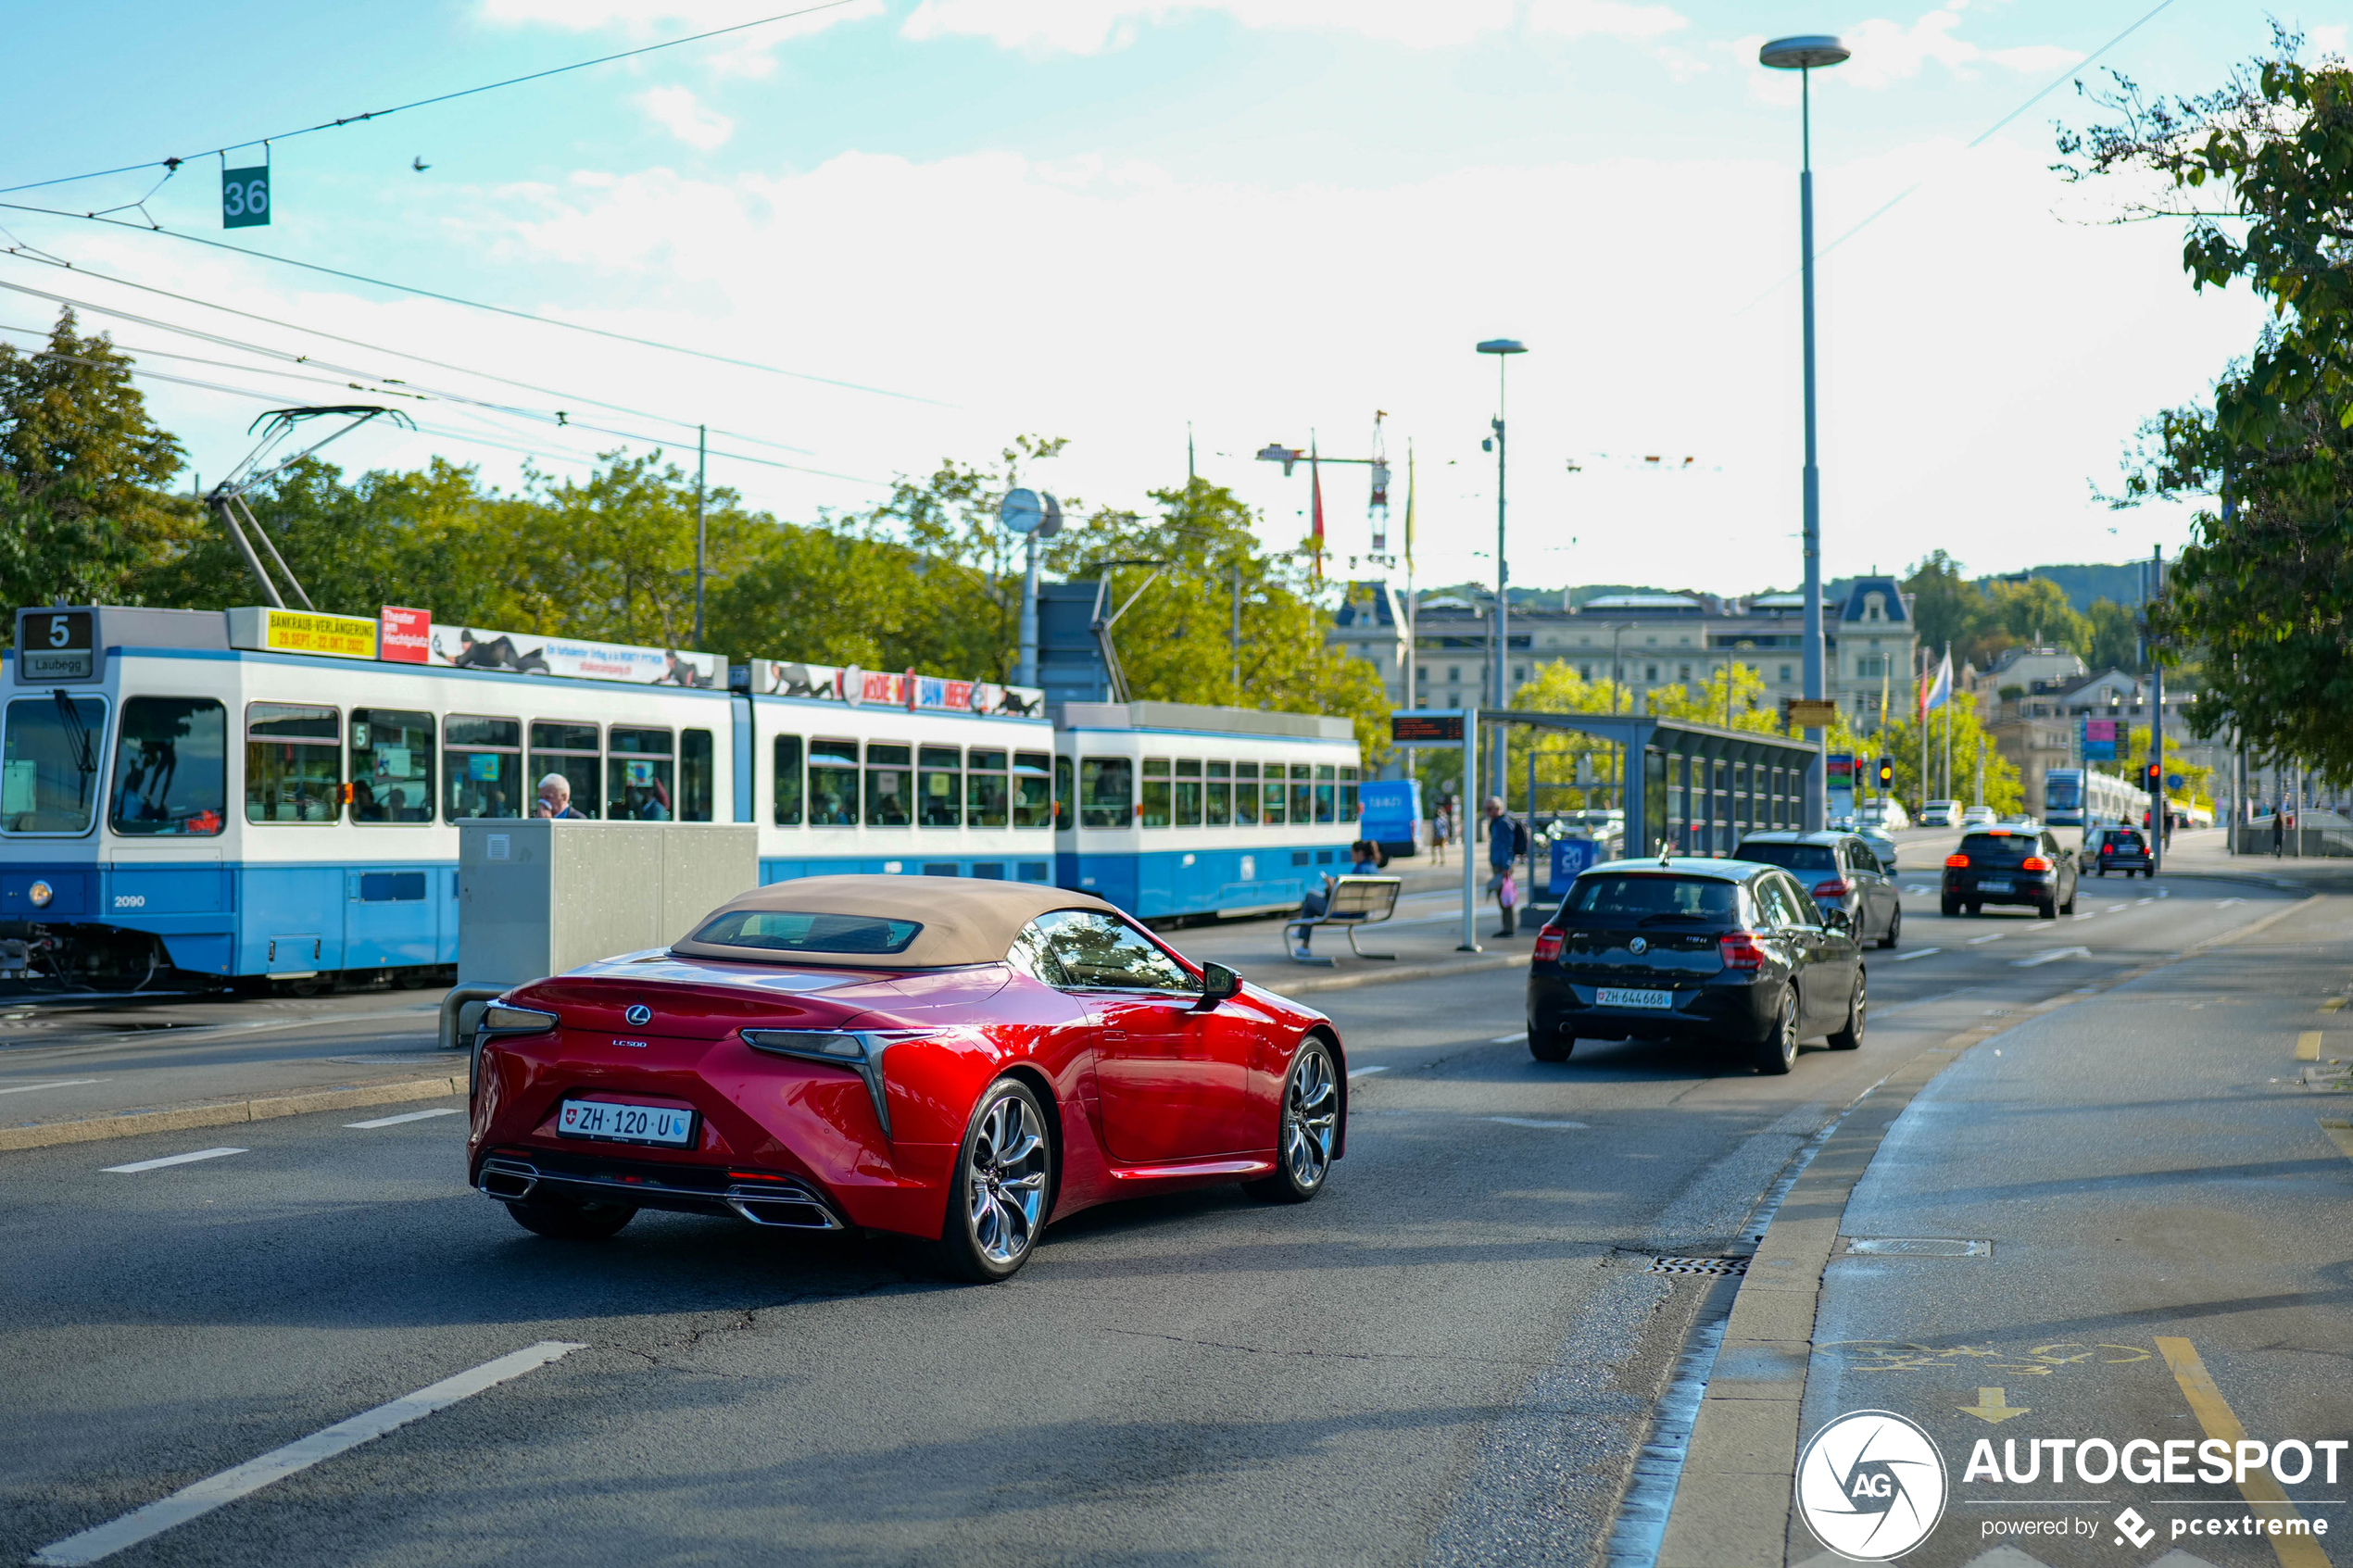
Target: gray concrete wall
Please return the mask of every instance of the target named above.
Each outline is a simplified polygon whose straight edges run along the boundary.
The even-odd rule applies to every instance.
[[[756,829],[752,824],[610,822],[528,819],[460,822],[459,984],[517,985],[618,954],[667,945],[686,934],[712,908],[758,884]]]

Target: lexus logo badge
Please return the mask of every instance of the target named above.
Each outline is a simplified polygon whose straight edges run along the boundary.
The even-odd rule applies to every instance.
[[[653,1015],[650,1008],[643,1003],[631,1005],[625,1011],[624,1016],[627,1022],[633,1026],[643,1026],[650,1022]]]
[[[1649,946],[1646,939],[1638,935],[1631,939],[1629,945],[1629,951],[1638,956],[1646,952]],[[633,1022],[636,1021],[633,1015]]]

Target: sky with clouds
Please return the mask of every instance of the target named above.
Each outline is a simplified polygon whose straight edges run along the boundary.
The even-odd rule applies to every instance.
[[[1026,432],[1069,438],[1035,481],[1088,503],[1142,508],[1188,461],[1263,509],[1270,545],[1303,534],[1308,478],[1252,458],[1269,441],[1365,457],[1383,410],[1396,533],[1414,452],[1424,583],[1493,575],[1495,362],[1472,345],[1505,334],[1529,345],[1508,367],[1510,571],[1519,584],[1635,581],[1735,592],[1792,583],[1799,571],[1798,82],[1755,64],[1765,37],[1835,31],[1855,56],[1814,79],[1825,569],[1896,570],[1940,547],[1980,572],[2177,548],[2186,513],[2102,506],[2138,421],[2201,393],[2261,323],[2246,292],[2193,294],[2180,270],[2177,225],[2111,223],[2124,193],[2057,179],[2051,124],[2092,115],[2068,74],[2157,0],[1960,0],[1856,10],[1763,0],[849,0],[725,37],[270,144],[273,223],[223,232],[220,169],[264,162],[260,146],[158,169],[0,194],[0,203],[148,218],[186,239],[0,207],[0,327],[21,347],[68,297],[141,319],[84,313],[139,355],[155,408],[213,478],[245,456],[247,421],[267,407],[410,393],[418,433],[371,428],[332,450],[354,467],[459,458],[509,483],[523,463],[576,474],[611,445],[692,452],[697,421],[712,427],[711,477],[789,521],[873,505],[895,475],[988,455]],[[6,187],[196,152],[757,17],[784,0],[484,0],[369,9],[89,0],[19,19]],[[2273,12],[2221,0],[2172,0],[2103,59],[2156,91],[2199,91],[2267,44]],[[1363,468],[1324,470],[1334,571],[1369,551]],[[471,308],[265,258],[387,280],[592,332]],[[2313,51],[2342,47],[2343,27],[2310,26]]]

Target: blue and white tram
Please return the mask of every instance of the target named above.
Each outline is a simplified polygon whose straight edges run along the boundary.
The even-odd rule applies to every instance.
[[[1345,871],[1358,828],[1360,754],[1348,719],[1154,702],[1063,705],[1057,721],[1058,884],[1094,893],[1145,920],[1292,908],[1323,873]]]
[[[2067,768],[2049,770],[2045,776],[2045,822],[2053,826],[2079,826],[2087,829],[2100,825],[2139,824],[2148,809],[2147,792],[2120,777],[2095,770]]]
[[[25,615],[77,615],[81,661],[19,642],[0,673],[0,932],[32,943],[32,970],[100,986],[150,981],[162,968],[214,977],[316,981],[336,973],[416,978],[456,960],[458,818],[521,815],[531,808],[538,778],[560,772],[573,784],[572,806],[589,816],[709,821],[731,818],[734,731],[728,693],[233,648],[226,613],[105,608]]]

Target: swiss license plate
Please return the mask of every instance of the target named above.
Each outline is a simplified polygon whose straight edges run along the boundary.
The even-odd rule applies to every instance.
[[[693,1137],[694,1113],[672,1108],[608,1101],[566,1099],[560,1108],[559,1131],[567,1135],[675,1147],[688,1147]]]
[[[1978,891],[2006,893],[2013,891],[2013,883],[2007,879],[1980,879],[1977,884]]]
[[[1597,1006],[1665,1010],[1673,1008],[1673,994],[1667,990],[1612,987],[1597,987],[1595,1000]]]

